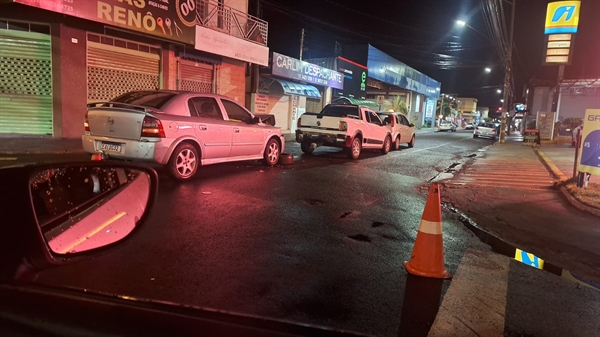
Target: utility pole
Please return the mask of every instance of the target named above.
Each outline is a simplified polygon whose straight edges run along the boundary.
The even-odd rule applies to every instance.
[[[300,48],[299,59],[302,60],[303,54],[304,45],[305,31],[303,27],[301,31]]]
[[[509,101],[511,97],[510,92],[511,88],[512,64],[512,52],[513,46],[514,28],[515,14],[516,0],[512,0],[511,20],[509,41],[509,45],[506,57],[505,58],[505,78],[503,98],[503,104],[501,124],[500,137],[500,143],[505,143],[506,130],[506,114],[510,108],[511,105]]]

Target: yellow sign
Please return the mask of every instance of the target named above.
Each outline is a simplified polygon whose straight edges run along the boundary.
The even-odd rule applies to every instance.
[[[556,41],[554,42],[548,42],[548,48],[570,48],[571,44],[571,42],[569,41]]]
[[[544,260],[543,260],[532,254],[517,248],[515,252],[515,258],[516,260],[525,264],[539,269],[543,269],[544,265]]]
[[[549,2],[547,9],[545,27],[545,34],[577,33],[581,3],[581,1],[561,1],[557,2]]]
[[[600,175],[600,109],[587,109],[585,114],[583,127],[581,131],[580,160],[578,168],[578,172],[585,172],[594,175]]]
[[[546,56],[546,63],[568,63],[569,61],[569,57],[567,56]]]
[[[547,55],[569,55],[570,49],[566,48],[568,49],[548,49],[547,51]]]
[[[554,34],[548,36],[548,41],[569,41],[572,39],[572,35],[570,34]]]

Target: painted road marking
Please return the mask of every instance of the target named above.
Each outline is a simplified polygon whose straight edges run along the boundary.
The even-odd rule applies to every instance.
[[[434,337],[439,336],[504,336],[510,258],[493,252],[468,249],[463,257],[455,275],[445,295],[437,315],[428,336]]]

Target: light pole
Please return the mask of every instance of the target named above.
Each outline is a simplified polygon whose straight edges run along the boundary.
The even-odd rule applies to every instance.
[[[509,110],[509,102],[510,98],[509,94],[511,81],[512,65],[512,54],[513,44],[514,28],[515,14],[516,0],[512,0],[511,21],[509,44],[506,56],[505,63],[505,78],[503,98],[503,110],[501,122],[500,138],[499,143],[505,143],[506,130],[506,114]]]

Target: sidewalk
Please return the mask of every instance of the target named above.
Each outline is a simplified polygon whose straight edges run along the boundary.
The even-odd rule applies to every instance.
[[[545,145],[545,144],[540,147],[541,152],[549,159],[549,164],[553,164],[559,171],[567,180],[573,176],[573,170],[575,154],[576,149],[569,144],[553,144]],[[590,183],[596,183],[600,184],[600,176],[596,176],[592,175],[590,179]]]
[[[573,207],[552,185],[553,179],[533,149],[521,143],[521,136],[516,132],[507,138],[505,143],[490,146],[472,161],[464,166],[453,179],[443,182],[448,191],[442,195],[444,200],[466,215],[480,227],[510,243],[547,261],[596,282],[600,282],[600,226],[598,217]],[[471,176],[471,180],[465,182],[464,175]],[[561,154],[558,158],[566,158],[568,152]],[[542,151],[547,148],[543,144]]]

